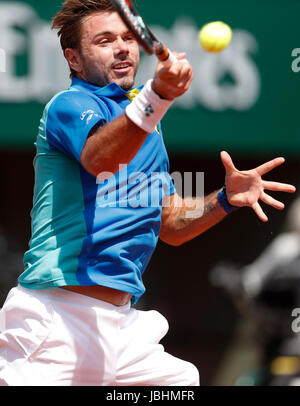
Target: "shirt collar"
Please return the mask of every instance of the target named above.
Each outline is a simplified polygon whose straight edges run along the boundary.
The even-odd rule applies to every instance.
[[[88,90],[99,96],[109,97],[110,98],[115,97],[119,97],[128,94],[131,90],[127,91],[123,90],[120,86],[113,82],[104,87],[99,87],[76,77],[75,76],[72,80],[71,87],[74,88],[81,90],[83,89]]]

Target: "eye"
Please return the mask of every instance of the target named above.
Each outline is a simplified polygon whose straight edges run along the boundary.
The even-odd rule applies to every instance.
[[[101,38],[97,41],[98,46],[99,45],[103,45],[104,46],[109,44],[114,41],[113,40],[111,37],[103,37]]]
[[[129,34],[124,37],[124,41],[131,41],[135,40],[135,38],[133,34]]]

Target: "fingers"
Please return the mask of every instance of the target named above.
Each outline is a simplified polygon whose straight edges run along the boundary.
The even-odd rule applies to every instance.
[[[193,73],[193,70],[189,62],[185,61],[177,63],[171,67],[170,71],[176,79],[177,85],[179,85],[183,82],[187,82],[191,77]]]
[[[275,199],[264,192],[263,192],[260,198],[261,201],[275,208],[275,209],[282,210],[285,208],[285,205],[281,202]],[[252,205],[252,208],[261,221],[266,222],[268,222],[268,218],[262,209],[262,208],[258,202],[256,202],[256,203]]]
[[[226,151],[222,151],[221,154],[221,159],[226,171],[226,173],[230,173],[236,170],[236,169],[230,156]]]
[[[193,78],[193,71],[188,63],[184,63],[184,65],[179,75],[179,81],[177,85],[178,89],[181,89],[185,91],[189,88]]]
[[[193,70],[190,64],[186,59],[187,55],[185,52],[180,52],[182,53],[177,52],[173,52],[174,56],[177,58],[178,62],[179,63],[175,63],[168,68],[166,68],[169,73],[174,76],[178,79],[182,79],[185,77],[189,76],[193,71]]]
[[[185,80],[179,83],[177,87],[177,91],[178,97],[184,95],[189,89],[191,85],[193,78],[191,78],[186,81],[187,80]]]
[[[182,60],[186,59],[187,54],[184,52],[174,52],[176,51],[172,52],[174,55],[179,61]]]
[[[281,165],[285,162],[285,159],[283,158],[276,158],[260,166],[255,169],[257,173],[261,176],[269,172],[275,168]]]
[[[157,66],[156,73],[161,79],[171,81],[175,83],[184,77],[193,72],[193,69],[189,62],[184,58],[183,57],[183,61],[181,56],[185,56],[185,54],[181,54],[180,58],[177,63],[173,63],[170,67],[166,67],[161,63],[159,62]]]
[[[263,222],[267,222],[268,218],[264,212],[259,202],[260,201],[279,210],[283,210],[285,206],[283,203],[266,193],[265,190],[269,190],[279,192],[295,193],[296,189],[293,185],[283,183],[267,181],[262,181],[262,176],[285,162],[285,158],[276,158],[257,167],[256,169],[248,171],[239,171],[236,169],[230,156],[227,152],[222,151],[221,156],[222,162],[226,170],[226,181],[229,186],[228,189],[234,191],[235,199],[243,202],[242,206],[247,206],[252,208],[256,214]]]
[[[285,208],[285,205],[281,202],[275,199],[264,192],[263,192],[260,198],[263,202],[275,208],[275,209],[282,210]]]
[[[284,192],[291,193],[295,193],[296,191],[296,190],[295,186],[289,184],[279,183],[280,182],[263,181],[263,185],[264,189],[272,191]]]
[[[260,220],[264,222],[268,222],[268,218],[262,209],[259,203],[257,201],[252,207],[252,208],[256,214],[260,219]]]
[[[193,69],[187,60],[181,60],[186,58],[186,53],[177,54],[179,53],[174,53],[178,59],[178,63],[175,63],[169,67],[164,67],[160,62],[158,65],[155,74],[152,86],[153,90],[164,98],[172,100],[183,95],[190,87],[191,83],[193,79]]]

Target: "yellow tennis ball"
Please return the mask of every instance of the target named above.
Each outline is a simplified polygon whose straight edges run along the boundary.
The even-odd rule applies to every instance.
[[[212,22],[205,25],[202,28],[199,32],[199,39],[200,43],[205,50],[209,52],[215,53],[219,52],[223,50],[230,44],[232,37],[232,31],[230,27],[226,24],[220,21]]]

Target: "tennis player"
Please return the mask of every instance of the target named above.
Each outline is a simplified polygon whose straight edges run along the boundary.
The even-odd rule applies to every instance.
[[[292,193],[296,189],[290,185],[263,181],[261,176],[285,162],[281,157],[250,171],[238,171],[227,152],[220,154],[226,171],[225,187],[206,197],[192,201],[179,197],[170,178],[167,152],[164,146],[160,121],[174,101],[189,89],[194,73],[184,54],[177,53],[178,63],[169,68],[158,65],[153,78],[138,90],[133,87],[139,64],[139,48],[136,40],[107,0],[67,0],[53,20],[53,28],[58,29],[63,51],[71,70],[72,83],[69,89],[58,94],[47,104],[42,117],[36,142],[34,203],[32,213],[32,236],[29,249],[24,256],[25,269],[20,277],[18,286],[10,291],[0,314],[0,381],[2,385],[33,385],[120,386],[124,385],[165,386],[199,386],[199,373],[194,365],[169,355],[160,343],[169,328],[166,319],[156,311],[138,311],[132,307],[145,292],[142,277],[159,239],[174,246],[178,246],[194,238],[213,226],[238,207],[251,206],[262,221],[268,221],[258,200],[282,210],[284,205],[265,193],[265,189]]]

